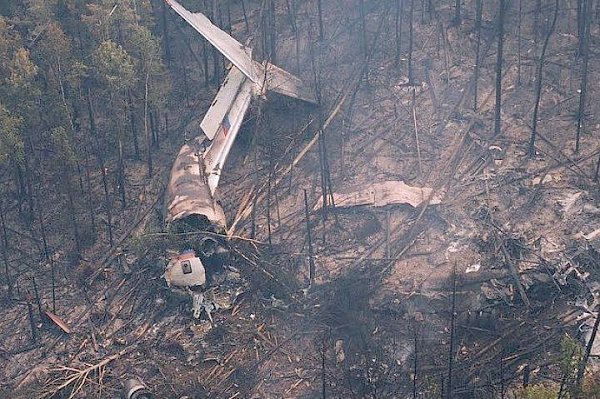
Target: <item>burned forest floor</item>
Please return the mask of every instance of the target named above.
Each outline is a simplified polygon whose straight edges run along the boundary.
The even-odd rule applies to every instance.
[[[461,24],[454,23],[451,2],[431,12],[415,1],[413,51],[409,59],[408,21],[404,23],[397,64],[393,1],[365,2],[364,22],[354,1],[334,0],[323,3],[323,38],[319,39],[316,5],[306,1],[292,13],[282,4],[277,3],[277,64],[300,76],[321,94],[320,108],[269,95],[255,104],[225,167],[218,194],[228,219],[230,240],[236,256],[227,269],[217,274],[209,294],[221,308],[201,320],[192,319],[189,302],[174,298],[161,276],[164,267],[162,197],[171,163],[184,139],[194,136],[217,88],[199,90],[198,98],[170,112],[172,125],[149,178],[143,161],[128,160],[127,173],[131,206],[115,211],[116,229],[113,247],[94,243],[79,260],[57,251],[51,264],[42,263],[37,274],[19,276],[19,299],[3,303],[0,333],[0,397],[117,397],[126,378],[138,376],[158,398],[427,398],[449,398],[554,397],[573,388],[585,345],[590,339],[600,287],[600,186],[595,175],[600,146],[595,104],[591,104],[579,152],[574,152],[580,68],[567,11],[559,22],[545,70],[535,155],[528,154],[539,46],[525,26],[520,40],[508,31],[504,46],[501,134],[494,135],[496,40],[497,10],[484,7],[481,64],[476,86],[474,10],[464,10]],[[400,180],[411,186],[431,189],[431,194],[416,207],[409,205],[323,207],[323,189],[329,194],[369,190],[373,184]],[[585,398],[600,395],[595,344],[585,377]],[[28,232],[16,218],[10,224],[23,236],[16,255],[23,257],[38,244],[28,242]],[[259,26],[260,2],[246,2],[250,26]],[[238,9],[233,16],[233,36],[245,40],[244,21]],[[49,322],[35,304],[35,296],[61,320]],[[58,278],[54,310],[49,278],[51,267]],[[100,193],[102,175],[91,176]],[[598,64],[590,63],[590,74],[598,76]],[[205,80],[190,73],[200,88]],[[32,344],[31,316],[37,336]],[[511,30],[517,14],[509,14]]]

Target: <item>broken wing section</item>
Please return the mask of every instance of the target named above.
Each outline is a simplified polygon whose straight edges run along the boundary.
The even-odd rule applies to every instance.
[[[259,82],[263,74],[261,70],[263,69],[261,65],[255,62],[247,51],[247,48],[216,26],[202,13],[193,13],[187,10],[175,0],[164,0],[170,7],[185,20],[240,70],[246,76],[254,82]]]
[[[266,67],[262,64],[253,60],[249,49],[216,26],[202,13],[193,13],[187,10],[175,0],[164,0],[167,4],[207,40],[248,78],[257,86],[257,92],[262,93],[265,87],[278,93],[315,104],[316,100],[310,89],[297,77],[272,64],[268,63]]]
[[[204,153],[205,141],[204,136],[200,136],[183,145],[172,167],[170,179],[166,194],[166,203],[167,209],[166,224],[192,216],[196,216],[201,219],[205,218],[207,223],[219,229],[225,229],[226,221],[223,209],[215,200],[206,182],[202,167],[203,160],[200,156]]]
[[[227,110],[221,117],[221,111],[208,112],[201,124],[205,132],[209,131],[214,137],[210,146],[204,154],[204,170],[210,191],[211,196],[215,193],[220,177],[225,162],[242,124],[245,115],[249,107],[253,92],[253,83],[247,79],[244,79],[241,84],[234,98],[223,98],[223,101],[229,105]],[[222,91],[230,89],[224,85],[217,96],[218,98]],[[236,73],[237,68],[233,68],[228,77]],[[212,104],[216,107],[219,104]]]

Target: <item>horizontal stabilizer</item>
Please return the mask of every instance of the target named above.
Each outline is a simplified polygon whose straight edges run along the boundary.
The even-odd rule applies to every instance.
[[[296,76],[280,68],[273,64],[269,63],[267,69],[267,89],[286,96],[299,99],[311,103],[316,103],[315,98],[310,89]]]

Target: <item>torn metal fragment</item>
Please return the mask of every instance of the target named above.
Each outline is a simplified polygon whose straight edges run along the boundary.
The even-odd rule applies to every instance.
[[[47,310],[43,312],[45,313],[45,315],[66,334],[70,334],[71,330],[69,326],[58,316],[51,312]]]
[[[197,319],[201,317],[202,313],[206,314],[209,321],[213,324],[212,313],[220,309],[220,307],[218,303],[214,301],[206,299],[202,292],[197,292],[191,291],[192,300],[193,304],[192,305],[193,317]]]
[[[183,251],[182,254],[171,259],[166,268],[163,277],[169,287],[173,286],[178,287],[186,287],[203,286],[206,282],[206,274],[204,266],[193,250]]]
[[[126,399],[150,399],[154,397],[148,390],[144,383],[139,380],[140,379],[135,378],[131,378],[126,381],[124,385],[123,392],[123,397]]]
[[[416,207],[428,201],[428,199],[430,204],[441,204],[441,198],[432,194],[433,190],[430,188],[413,187],[406,184],[402,181],[385,181],[387,182],[375,183],[365,187],[363,186],[349,189],[333,194],[333,198],[336,208],[343,208],[366,205],[370,205],[376,207],[381,207],[389,205],[407,204]],[[320,200],[315,207],[316,210],[322,207],[322,200]]]

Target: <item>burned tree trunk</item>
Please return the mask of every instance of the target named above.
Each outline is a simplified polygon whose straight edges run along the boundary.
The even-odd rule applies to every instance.
[[[580,149],[580,138],[583,127],[585,112],[587,89],[589,54],[590,27],[591,17],[591,0],[585,0],[583,7],[585,7],[585,15],[581,18],[584,18],[583,34],[583,45],[581,49],[583,54],[583,61],[580,91],[579,104],[577,116],[577,128],[576,137],[575,152],[578,153]]]
[[[414,0],[411,0],[410,6],[409,17],[409,50],[408,59],[408,82],[410,86],[414,83],[413,68],[412,64],[413,52],[413,41],[414,37],[413,30],[413,22],[414,4]]]
[[[456,25],[460,25],[461,23],[461,0],[456,0],[455,3],[455,11],[454,22]]]
[[[454,351],[455,330],[456,314],[456,282],[457,278],[456,273],[456,262],[453,267],[452,282],[452,291],[451,320],[450,331],[449,346],[448,369],[448,384],[446,398],[448,399],[452,398],[453,379],[452,381],[453,373]]]
[[[480,65],[481,38],[481,28],[482,16],[483,0],[476,0],[476,21],[475,25],[476,33],[476,51],[475,60],[474,83],[474,94],[473,109],[475,112],[477,108],[478,98],[478,85]]]
[[[541,52],[537,70],[535,96],[535,102],[533,116],[531,138],[530,138],[528,154],[530,158],[535,155],[535,143],[538,117],[539,105],[541,97],[542,84],[543,80],[543,70],[546,53],[550,38],[555,28],[558,15],[559,5],[559,0],[555,0],[555,6],[553,20],[550,28],[547,33]]]
[[[324,36],[323,18],[322,15],[322,0],[317,0],[318,15],[319,25],[319,40],[323,40]]]
[[[506,0],[500,0],[500,4],[498,26],[498,41],[497,52],[496,71],[495,95],[496,99],[495,103],[494,136],[497,137],[501,132],[501,111],[502,89],[502,69],[503,55],[504,33],[504,22],[506,10]]]
[[[306,189],[304,191],[305,219],[306,219],[307,239],[308,246],[309,268],[309,284],[312,285],[315,275],[315,269],[314,252],[313,248],[310,221],[308,201],[308,197]]]
[[[104,191],[104,195],[106,215],[107,221],[106,221],[108,233],[110,247],[113,247],[114,243],[113,235],[112,212],[112,203],[110,197],[107,178],[107,170],[104,163],[103,159],[99,156],[97,156],[101,172],[102,178],[102,182]]]
[[[522,63],[521,56],[521,50],[522,46],[521,42],[522,22],[522,0],[519,0],[518,22],[517,33],[517,86],[521,86],[521,67]]]
[[[168,26],[166,15],[167,14],[165,2],[161,2],[161,14],[163,33],[163,43],[165,54],[165,60],[168,66],[171,66],[171,53]]]
[[[135,118],[135,112],[132,98],[130,89],[127,93],[127,107],[129,112],[130,126],[134,147],[135,158],[139,160],[140,156],[137,131],[136,123]]]
[[[0,198],[0,229],[2,232],[2,253],[3,261],[5,269],[5,277],[8,289],[7,296],[9,299],[12,295],[12,284],[8,259],[8,237],[6,225],[4,208],[2,198]]]
[[[402,16],[404,1],[402,0],[395,0],[395,66],[398,67],[400,62],[402,31],[402,22],[403,20]]]

